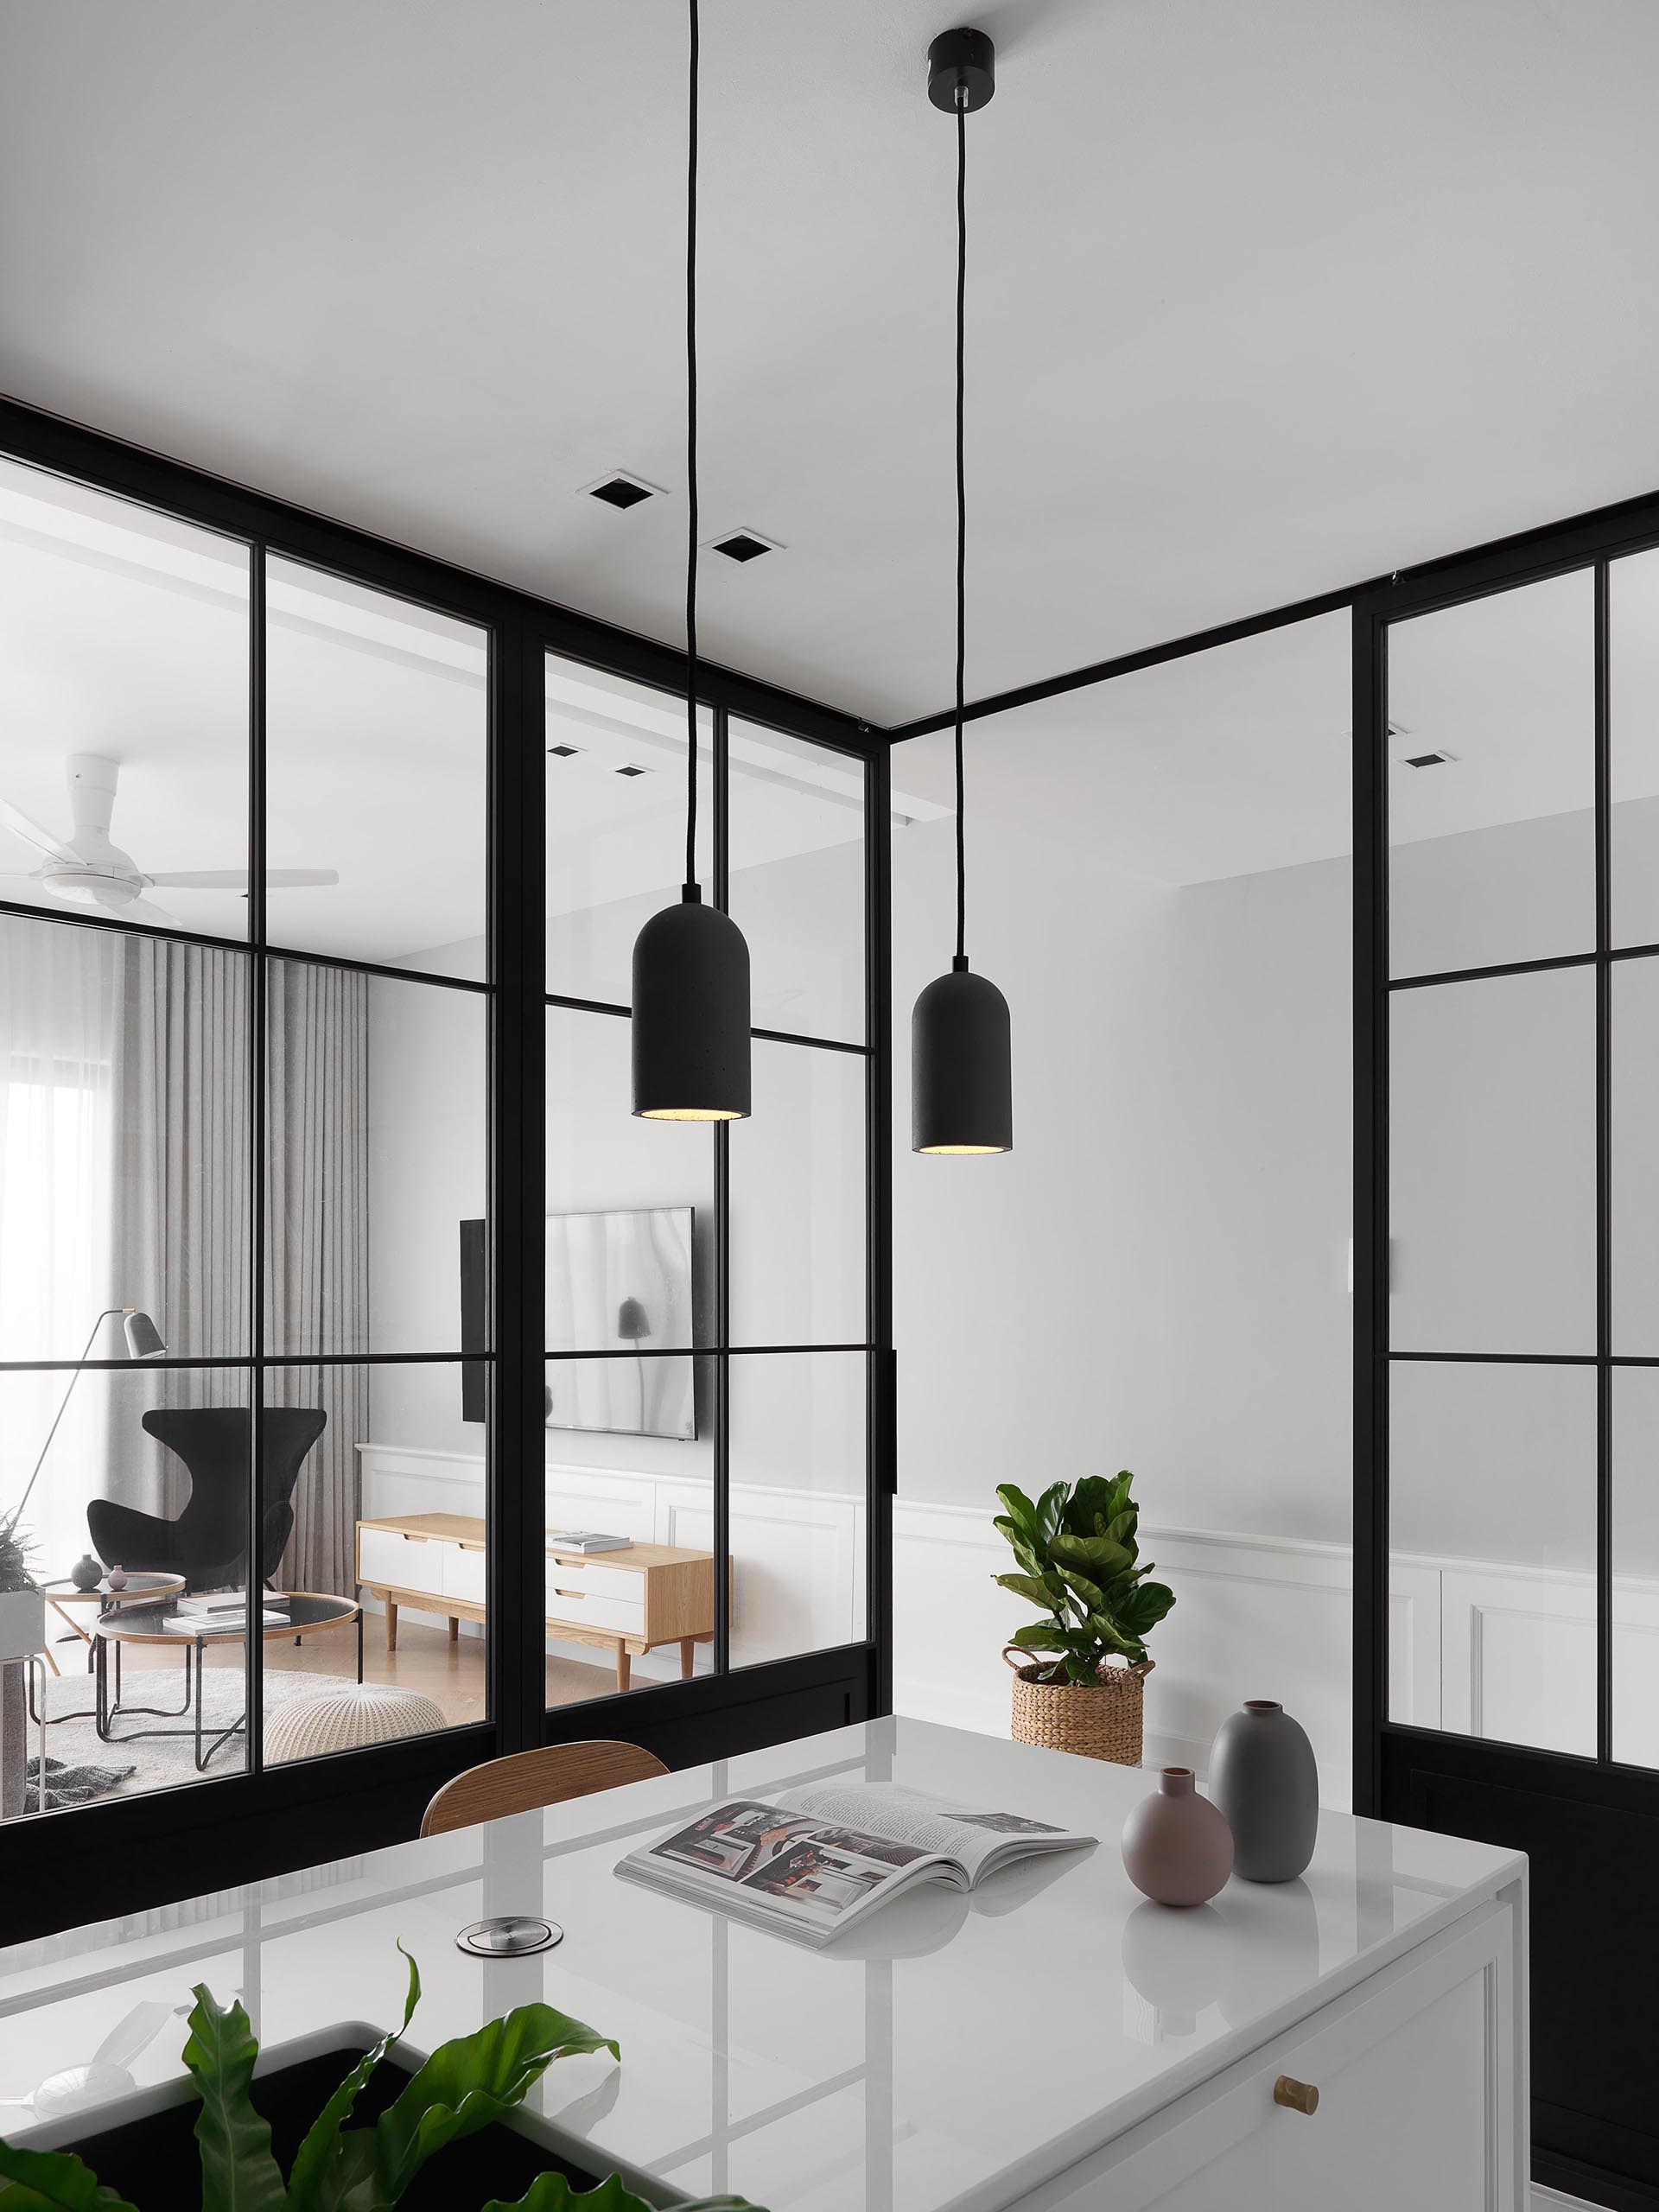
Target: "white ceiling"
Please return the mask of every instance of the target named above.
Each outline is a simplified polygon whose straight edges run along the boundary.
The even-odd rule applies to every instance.
[[[1659,8],[1632,0],[991,0],[974,17],[1000,41],[998,98],[970,126],[971,692],[988,693],[1659,484],[1659,292],[1648,279],[1658,213]],[[223,0],[0,0],[0,385],[17,395],[676,642],[681,633],[683,24],[681,0],[351,0],[227,6]],[[704,0],[703,509],[709,531],[747,524],[787,548],[744,568],[709,563],[702,641],[712,655],[887,722],[940,708],[950,690],[952,130],[923,99],[922,53],[955,16],[933,0]],[[669,487],[669,499],[620,515],[574,493],[619,464]]]
[[[248,557],[239,543],[0,460],[0,793],[55,836],[71,834],[66,763],[77,752],[112,759],[120,772],[110,836],[143,873],[245,866],[248,844]],[[448,618],[283,561],[267,571],[267,847],[271,867],[335,869],[338,886],[270,892],[270,937],[287,947],[387,962],[461,946],[446,968],[480,973],[485,912],[486,661],[481,633]],[[677,887],[683,874],[685,710],[670,696],[563,663],[547,664],[548,743],[575,749],[548,762],[547,914],[558,916]],[[856,765],[777,734],[735,722],[731,731],[733,869],[748,871],[861,840],[862,773]],[[156,889],[148,898],[188,929],[234,938],[245,933],[246,903],[236,891]],[[0,826],[0,898],[53,908],[51,894],[18,877],[39,868],[41,855]],[[894,811],[914,819],[943,809],[899,791]]]

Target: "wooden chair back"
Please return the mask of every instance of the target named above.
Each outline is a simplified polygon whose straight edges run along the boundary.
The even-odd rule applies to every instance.
[[[435,1794],[425,1810],[419,1832],[423,1837],[556,1803],[666,1773],[670,1770],[651,1753],[623,1741],[590,1740],[541,1747],[487,1761],[454,1777]]]

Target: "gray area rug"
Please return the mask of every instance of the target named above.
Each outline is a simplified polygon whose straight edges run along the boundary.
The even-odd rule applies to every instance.
[[[120,1717],[115,1723],[116,1741],[100,1742],[93,1723],[94,1688],[90,1673],[69,1673],[47,1681],[48,1805],[88,1802],[93,1796],[134,1794],[239,1771],[245,1763],[245,1739],[238,1735],[215,1752],[201,1777],[195,1771],[193,1734],[146,1738],[140,1730],[192,1730],[193,1713]],[[238,1669],[208,1668],[203,1690],[204,1741],[207,1741],[242,1714],[245,1681]],[[175,1708],[185,1700],[184,1667],[124,1669],[123,1699],[133,1704]],[[331,1676],[266,1670],[263,1694],[267,1710],[335,1688]],[[33,1799],[35,1734],[31,1726],[29,1772]],[[54,1791],[85,1787],[86,1795],[54,1799]],[[102,1778],[102,1787],[91,1787],[94,1776]]]

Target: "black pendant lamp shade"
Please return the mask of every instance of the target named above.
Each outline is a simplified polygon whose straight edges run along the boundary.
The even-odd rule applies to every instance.
[[[746,939],[729,916],[702,903],[691,886],[680,905],[662,910],[644,925],[634,944],[632,969],[632,1110],[637,1116],[671,1121],[721,1121],[745,1118],[751,1111],[750,1043],[750,958]]]
[[[696,874],[698,731],[696,726],[696,606],[698,531],[696,317],[696,314],[699,30],[697,0],[688,0],[690,36],[686,284],[688,522],[686,609],[688,790],[685,880],[681,904],[657,913],[640,931],[633,950],[632,1006],[632,1113],[639,1117],[681,1122],[723,1122],[746,1118],[751,1111],[749,952],[741,931],[725,912],[703,904]]]
[[[924,988],[912,1014],[912,1148],[918,1153],[948,1156],[975,1156],[1007,1152],[1012,1148],[1011,1040],[1009,1007],[999,988],[987,978],[969,972],[964,958]]]
[[[995,89],[993,43],[982,32],[963,29],[942,34],[929,48],[929,97],[933,105],[956,115],[958,149],[956,451],[957,509],[956,708],[957,944],[950,972],[929,983],[916,1001],[912,1017],[912,1149],[922,1154],[972,1157],[1008,1153],[1013,1147],[1010,1015],[1005,996],[988,978],[970,973],[965,950],[965,880],[963,732],[966,624],[966,516],[964,415],[966,222],[966,116],[988,101]]]

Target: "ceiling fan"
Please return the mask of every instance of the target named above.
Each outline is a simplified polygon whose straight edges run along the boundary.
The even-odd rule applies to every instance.
[[[0,895],[10,886],[26,885],[49,892],[55,899],[105,908],[125,918],[162,925],[175,925],[178,918],[143,896],[150,888],[247,892],[250,880],[246,868],[191,870],[152,874],[141,871],[129,855],[111,842],[109,830],[118,787],[118,764],[104,757],[85,753],[68,756],[66,767],[73,835],[60,840],[13,804],[0,798],[0,824],[44,855],[42,864],[29,875],[0,875]],[[338,872],[331,869],[267,869],[264,880],[268,888],[326,887],[339,883]]]

